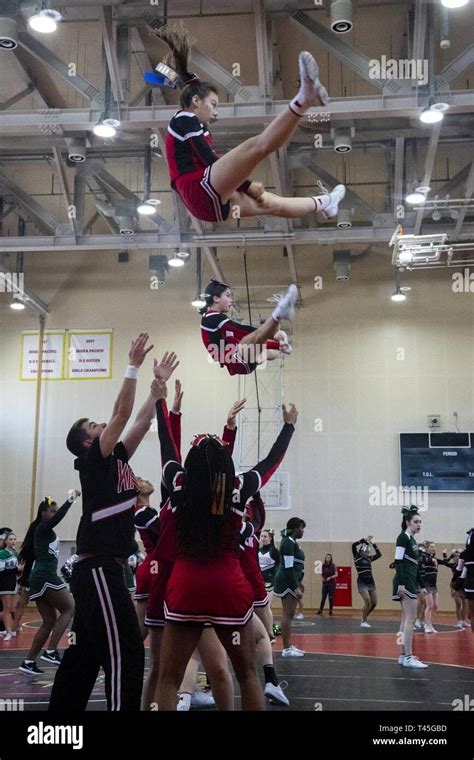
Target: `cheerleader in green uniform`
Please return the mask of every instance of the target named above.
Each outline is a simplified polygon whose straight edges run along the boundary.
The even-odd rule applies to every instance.
[[[282,628],[283,648],[282,657],[299,657],[304,656],[304,652],[291,644],[291,627],[299,599],[303,597],[300,586],[304,573],[304,553],[296,541],[302,538],[306,524],[301,518],[295,517],[289,520],[285,529],[281,531],[282,539],[280,546],[280,563],[275,576],[274,589],[274,596],[281,598],[283,611]]]
[[[25,674],[36,674],[45,672],[36,667],[36,658],[51,634],[49,647],[41,656],[42,660],[57,666],[61,663],[61,658],[57,649],[60,639],[73,615],[74,609],[73,599],[64,582],[58,575],[59,541],[53,529],[65,516],[76,499],[80,495],[79,491],[71,490],[65,503],[58,510],[56,502],[46,497],[39,506],[36,519],[30,526],[26,535],[21,554],[26,563],[34,559],[29,581],[30,585],[30,600],[35,600],[42,619],[42,625],[37,631],[28,654],[19,669]]]
[[[395,559],[395,574],[393,582],[393,600],[400,601],[402,606],[402,616],[400,628],[401,652],[398,662],[405,667],[416,668],[425,668],[429,667],[412,654],[413,626],[416,617],[417,599],[420,590],[426,594],[420,574],[419,563],[419,550],[414,536],[420,532],[422,520],[416,507],[412,504],[409,508],[403,508],[402,533],[397,537]]]
[[[14,602],[17,591],[18,555],[15,549],[16,537],[14,533],[9,532],[4,535],[3,546],[0,550],[0,600],[3,606],[3,620],[5,628],[5,632],[4,641],[9,641],[17,635],[13,628],[13,617],[15,610]]]

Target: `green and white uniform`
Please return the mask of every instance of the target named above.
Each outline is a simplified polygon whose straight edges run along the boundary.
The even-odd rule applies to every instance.
[[[274,580],[280,559],[280,555],[278,550],[271,544],[261,546],[258,553],[258,557],[260,569],[264,578],[265,584],[267,591],[272,591],[274,586]]]
[[[290,594],[296,598],[296,591],[304,576],[304,562],[305,556],[303,551],[295,540],[289,536],[285,536],[282,540],[280,546],[280,563],[276,572],[274,582],[274,594],[278,597],[284,597]]]
[[[18,556],[18,553],[14,550],[5,549],[0,550],[0,595],[14,595],[17,591]]]
[[[393,591],[392,600],[399,601],[402,599],[398,593],[398,586],[403,584],[407,596],[411,598],[416,599],[420,591],[423,586],[423,582],[420,574],[419,559],[419,551],[415,539],[408,531],[404,531],[397,537],[395,559],[395,575],[393,581]]]
[[[30,601],[39,598],[49,589],[58,590],[66,588],[66,583],[57,575],[60,542],[53,529],[64,517],[72,505],[72,501],[68,499],[57,511],[53,518],[41,520],[34,533],[34,555],[35,559],[30,576]]]

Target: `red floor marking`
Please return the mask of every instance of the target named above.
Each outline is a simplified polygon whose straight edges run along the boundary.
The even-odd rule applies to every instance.
[[[332,654],[398,659],[400,649],[396,642],[396,630],[391,633],[360,632],[348,633],[329,632],[297,634],[295,626],[292,639],[294,644],[309,653]],[[470,630],[459,631],[454,629],[429,635],[418,633],[414,634],[414,653],[423,661],[447,665],[474,668],[474,636]],[[12,640],[6,643],[0,636],[0,653],[29,648],[37,629],[33,627],[27,627]],[[399,617],[391,613],[382,612],[371,619],[374,626],[380,621],[398,623]],[[22,623],[40,622],[36,608],[32,608],[26,611]],[[436,620],[441,625],[454,625],[453,614],[445,613],[437,616]],[[356,611],[345,611],[337,615],[337,619],[360,620],[360,613]],[[281,636],[277,638],[273,651],[281,651],[282,645]],[[305,616],[305,623],[313,622],[314,612]],[[59,648],[65,648],[68,642],[65,635],[61,640]],[[329,628],[332,622],[328,618],[327,623]]]

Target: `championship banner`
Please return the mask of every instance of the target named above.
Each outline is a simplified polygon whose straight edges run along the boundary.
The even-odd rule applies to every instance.
[[[334,597],[334,606],[345,607],[352,607],[352,597],[351,578],[352,568],[349,566],[337,566],[337,570],[336,587]]]
[[[112,330],[85,331],[74,330],[68,332],[68,340],[66,362],[66,379],[110,379],[112,375]]]
[[[59,380],[63,379],[64,350],[65,336],[64,331],[45,331],[43,339],[42,366],[42,370],[41,374],[42,380]],[[38,331],[26,331],[22,333],[21,342],[21,360],[20,381],[33,381],[37,379],[39,355],[38,348],[38,341],[39,335]]]

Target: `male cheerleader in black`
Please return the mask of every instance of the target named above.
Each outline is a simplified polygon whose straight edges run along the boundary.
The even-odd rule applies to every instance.
[[[99,424],[86,418],[79,419],[70,429],[67,439],[67,448],[78,457],[74,466],[79,472],[83,497],[83,511],[77,535],[77,558],[70,583],[76,606],[70,646],[65,653],[54,683],[49,707],[50,711],[85,711],[100,668],[104,669],[108,711],[139,711],[144,669],[144,649],[140,630],[133,603],[124,583],[123,567],[134,548],[134,509],[137,501],[138,483],[128,463],[150,427],[155,403],[151,393],[140,410],[134,423],[121,441],[121,437],[132,413],[139,369],[152,346],[146,347],[149,335],[145,333],[132,342],[129,354],[129,365],[109,423]],[[153,372],[158,376],[168,378],[175,369],[174,356],[165,354],[160,364],[155,363]]]

